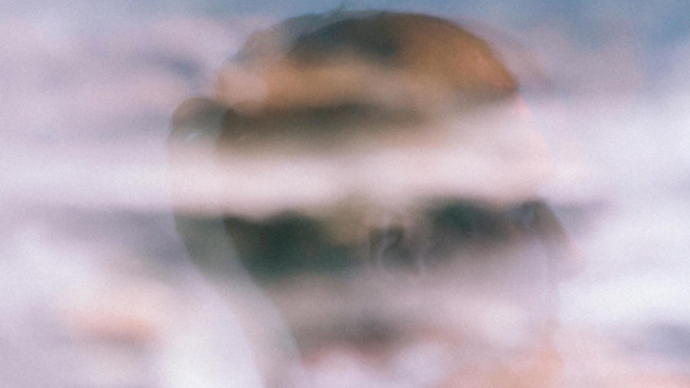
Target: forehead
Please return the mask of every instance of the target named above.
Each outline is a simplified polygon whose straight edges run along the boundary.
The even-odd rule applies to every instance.
[[[235,116],[225,122],[217,150],[218,157],[216,182],[222,189],[224,212],[252,217],[261,217],[286,211],[315,212],[352,199],[384,208],[398,208],[440,198],[461,198],[497,203],[518,202],[535,196],[540,186],[548,177],[552,168],[544,142],[521,112],[515,100],[500,106],[495,106],[473,114],[448,115],[439,119],[429,120],[400,115],[370,117],[345,110],[332,114],[310,112],[262,118],[243,118]]]
[[[432,111],[422,111],[391,106],[378,106],[367,101],[329,106],[281,108],[250,112],[228,108],[220,116],[221,135],[218,140],[219,148],[237,155],[263,155],[279,153],[283,150],[295,152],[330,152],[341,149],[346,152],[399,147],[416,148],[445,142],[464,143],[470,146],[478,141],[495,142],[503,139],[518,140],[514,148],[529,146],[525,141],[537,142],[539,136],[532,123],[531,113],[521,96],[512,96],[490,101],[462,101],[459,95],[455,105]]]

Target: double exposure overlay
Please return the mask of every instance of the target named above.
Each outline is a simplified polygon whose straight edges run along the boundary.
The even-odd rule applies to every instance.
[[[690,315],[685,283],[689,245],[687,192],[690,161],[687,104],[690,14],[683,3],[670,1],[656,8],[636,2],[627,8],[613,0],[548,6],[527,0],[451,3],[438,0],[422,5],[346,4],[150,1],[109,5],[68,0],[55,3],[10,1],[0,6],[0,99],[5,107],[0,112],[0,212],[0,387],[454,388],[459,387],[685,387],[690,385]]]

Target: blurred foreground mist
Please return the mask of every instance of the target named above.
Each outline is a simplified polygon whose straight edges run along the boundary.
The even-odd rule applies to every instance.
[[[238,327],[244,312],[230,309],[222,291],[211,288],[189,263],[173,224],[165,143],[174,107],[190,95],[209,93],[215,70],[238,49],[251,31],[269,25],[274,16],[186,16],[176,13],[122,11],[112,17],[79,13],[78,7],[65,12],[49,11],[0,17],[0,101],[4,107],[0,112],[0,213],[0,387],[253,387],[262,384],[246,338],[248,329]],[[544,191],[584,256],[582,272],[560,285],[560,326],[556,344],[565,362],[564,387],[685,387],[690,385],[690,294],[685,282],[690,272],[690,202],[690,129],[688,102],[690,44],[682,18],[667,28],[664,20],[629,13],[619,25],[605,12],[595,33],[585,34],[576,28],[587,16],[570,19],[566,11],[563,24],[557,20],[512,24],[510,34],[553,82],[555,91],[526,91],[527,101],[550,147],[557,166],[556,178]],[[479,12],[459,15],[463,19],[497,22]],[[515,46],[505,43],[509,64]]]

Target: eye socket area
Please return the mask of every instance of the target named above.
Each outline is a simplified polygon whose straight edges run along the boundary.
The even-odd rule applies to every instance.
[[[340,241],[330,234],[329,227],[324,220],[297,214],[287,214],[263,220],[250,220],[238,217],[227,217],[224,221],[226,233],[231,237],[234,249],[245,267],[256,279],[268,281],[280,280],[304,273],[340,277],[352,276],[372,268],[396,272],[423,272],[426,267],[433,267],[459,260],[472,260],[472,254],[506,245],[527,234],[534,233],[535,205],[531,203],[522,203],[506,209],[495,209],[459,201],[427,210],[412,223],[395,222],[376,226],[362,233],[363,239]]]
[[[260,281],[275,281],[304,273],[309,273],[334,276],[346,276],[356,268],[357,247],[338,243],[329,238],[324,227],[318,220],[302,216],[287,214],[265,220],[250,220],[237,217],[228,217],[224,219],[225,232],[231,237],[235,251],[244,266],[254,278]]]
[[[517,231],[529,229],[534,219],[534,205],[529,202],[522,203],[506,208],[495,208],[460,202],[454,202],[443,206],[432,209],[428,216],[434,230],[434,234],[449,235],[456,240],[465,242],[469,240],[496,242],[504,241],[514,236]]]

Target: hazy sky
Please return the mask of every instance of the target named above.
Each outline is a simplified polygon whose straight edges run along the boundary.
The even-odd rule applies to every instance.
[[[570,40],[591,49],[601,49],[601,45],[610,45],[612,39],[627,39],[637,45],[644,65],[650,73],[665,73],[668,69],[668,62],[673,60],[675,48],[684,42],[690,34],[690,2],[683,0],[661,0],[652,2],[640,0],[567,0],[550,1],[528,0],[494,0],[489,2],[480,0],[431,0],[422,2],[409,0],[270,0],[175,0],[171,1],[155,0],[140,1],[128,0],[113,2],[106,1],[64,0],[58,1],[36,0],[31,1],[5,0],[0,5],[0,20],[13,17],[66,18],[86,30],[107,28],[109,24],[135,24],[138,20],[169,15],[240,16],[263,16],[276,19],[307,13],[324,12],[342,7],[355,9],[360,8],[410,10],[483,22],[506,31],[519,33],[544,24],[551,30],[556,29]]]

